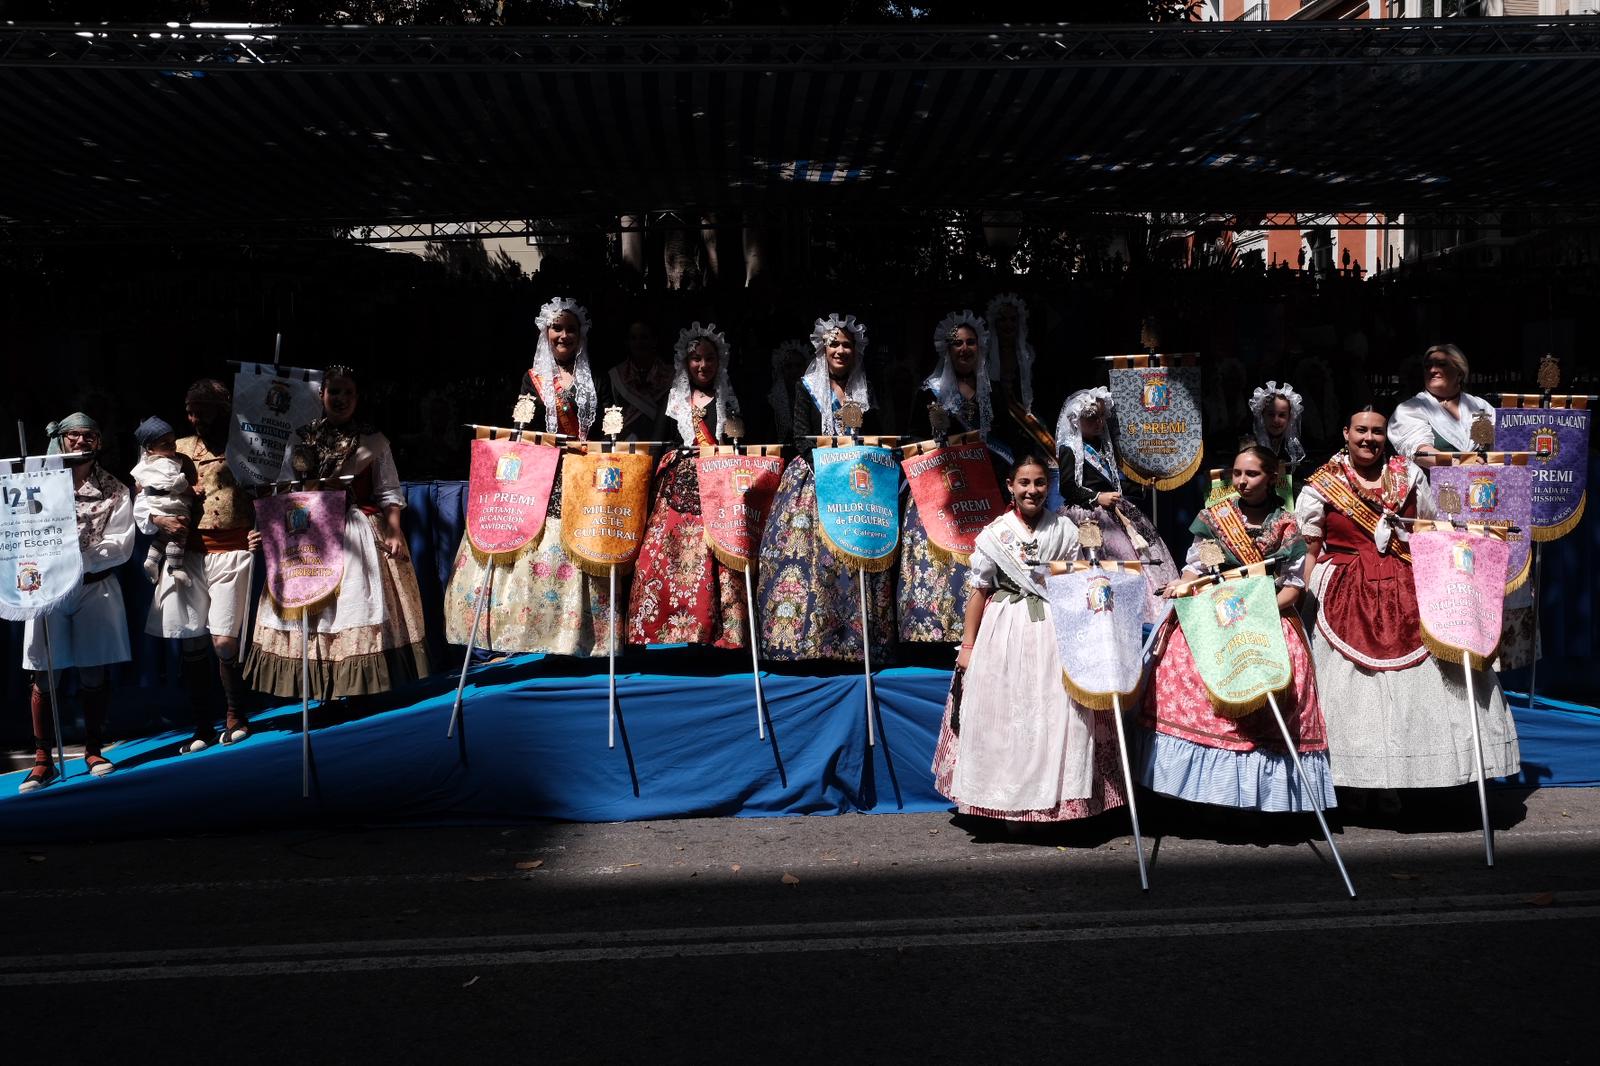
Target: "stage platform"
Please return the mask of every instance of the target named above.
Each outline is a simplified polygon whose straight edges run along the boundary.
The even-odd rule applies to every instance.
[[[445,737],[454,691],[453,678],[439,676],[366,705],[313,706],[311,796],[303,799],[299,704],[281,706],[258,717],[256,734],[239,745],[181,757],[174,753],[184,734],[170,731],[108,750],[120,769],[103,780],[87,775],[81,760],[70,761],[68,779],[26,796],[15,792],[21,773],[0,776],[0,839],[9,844],[334,825],[509,824],[542,818],[584,821],[938,811],[950,806],[934,789],[930,767],[949,673],[907,666],[876,674],[875,746],[867,745],[865,683],[860,671],[827,676],[764,673],[771,723],[765,740],[758,738],[751,675],[732,671],[732,653],[653,651],[637,656],[652,672],[621,672],[616,748],[607,747],[606,661],[517,657],[475,669],[468,681],[463,730],[454,740]],[[1516,710],[1525,770],[1518,785],[1600,786],[1600,711],[1543,700],[1537,708]]]

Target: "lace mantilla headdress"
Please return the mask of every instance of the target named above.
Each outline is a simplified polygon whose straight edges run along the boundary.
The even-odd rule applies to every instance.
[[[572,369],[576,405],[581,436],[586,437],[597,413],[597,396],[590,368],[588,342],[591,323],[587,310],[572,298],[556,297],[542,306],[536,319],[537,343],[532,369],[545,411],[545,428],[547,432],[558,432],[558,415],[555,391],[555,358],[548,340],[548,327],[562,313],[571,313],[579,324],[580,344]]]
[[[1014,307],[1017,318],[1016,355],[1019,382],[1018,392],[1024,406],[1029,412],[1033,411],[1034,398],[1032,372],[1035,356],[1027,338],[1027,304],[1019,294],[1009,292],[1000,294],[991,299],[986,307],[985,318],[988,323],[996,323],[1002,306]],[[1002,378],[998,335],[989,346],[987,356],[988,377],[992,381]]]
[[[1106,421],[1106,428],[1101,437],[1101,444],[1096,447],[1106,458],[1111,468],[1116,470],[1116,459],[1110,426],[1110,421],[1114,407],[1114,401],[1108,388],[1102,386],[1074,392],[1063,405],[1056,431],[1057,446],[1071,448],[1074,457],[1076,484],[1083,485],[1082,473],[1085,459],[1081,420],[1098,404]]]
[[[1286,452],[1290,463],[1297,464],[1304,460],[1306,453],[1300,438],[1302,430],[1303,400],[1287,381],[1281,384],[1269,380],[1264,387],[1258,387],[1254,391],[1248,405],[1253,417],[1253,426],[1255,438],[1258,444],[1271,449],[1270,436],[1265,425],[1265,415],[1270,405],[1280,397],[1290,404],[1290,419],[1284,435]]]
[[[826,436],[836,435],[840,432],[834,415],[833,394],[824,350],[827,340],[840,330],[847,332],[854,338],[856,360],[845,387],[847,400],[855,402],[864,412],[870,408],[869,392],[865,370],[865,354],[868,343],[866,327],[851,314],[841,318],[837,313],[816,320],[810,338],[813,355],[801,381],[818,406],[821,416],[820,434]]]
[[[957,376],[949,355],[949,346],[956,330],[964,326],[973,330],[978,340],[979,356],[975,371],[975,395],[978,411],[978,425],[974,427],[988,433],[992,424],[992,418],[989,362],[991,347],[990,332],[984,321],[969,310],[964,310],[946,315],[933,332],[933,344],[940,358],[932,374],[926,379],[925,384],[936,396],[940,405],[954,416],[960,417],[965,402],[959,389]]]
[[[689,353],[698,341],[707,341],[717,349],[719,360],[715,389],[716,411],[715,438],[721,441],[726,418],[739,415],[739,406],[729,380],[730,348],[725,337],[712,322],[703,326],[697,321],[679,332],[675,348],[675,375],[669,391],[665,409],[668,417],[675,421],[683,444],[688,445],[695,443],[692,391],[686,364]]]

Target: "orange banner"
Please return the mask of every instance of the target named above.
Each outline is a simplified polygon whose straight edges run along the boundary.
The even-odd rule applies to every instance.
[[[653,458],[648,451],[600,453],[596,447],[594,451],[580,450],[566,455],[562,466],[563,488],[561,527],[562,547],[579,567],[589,573],[603,576],[614,566],[623,570],[631,569],[640,549],[646,523]]]

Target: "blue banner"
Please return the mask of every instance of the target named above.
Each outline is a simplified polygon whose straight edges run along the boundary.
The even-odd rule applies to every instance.
[[[897,450],[875,446],[853,446],[833,448],[815,448],[813,452],[819,527],[829,547],[852,567],[876,573],[889,569],[895,563],[899,542],[899,514],[898,503],[900,468]]]

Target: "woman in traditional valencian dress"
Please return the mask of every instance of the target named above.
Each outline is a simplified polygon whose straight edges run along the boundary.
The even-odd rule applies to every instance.
[[[763,533],[759,559],[757,602],[761,604],[762,657],[784,661],[816,659],[857,662],[863,659],[861,606],[857,575],[828,546],[819,528],[815,478],[810,462],[811,436],[845,436],[849,431],[841,416],[848,406],[862,415],[860,434],[879,435],[885,431],[865,374],[866,328],[852,316],[817,319],[811,336],[813,357],[795,392],[793,412],[794,442],[799,454],[786,468],[775,497],[771,517]],[[887,571],[866,576],[873,662],[887,662],[895,633],[893,576]]]
[[[294,481],[352,476],[344,529],[344,573],[332,602],[310,610],[310,696],[319,700],[383,693],[430,672],[420,594],[400,520],[405,498],[387,437],[356,416],[360,396],[356,376],[350,367],[335,365],[326,370],[322,387],[323,416],[296,430],[286,453],[279,479]],[[281,615],[268,592],[263,590],[244,678],[255,689],[281,698],[301,695],[301,622]]]
[[[663,458],[657,470],[653,503],[633,581],[626,638],[633,644],[688,643],[730,648],[746,647],[747,612],[742,576],[718,561],[705,539],[696,462],[699,447],[720,443],[729,420],[738,418],[741,410],[728,378],[729,346],[714,323],[703,327],[697,322],[679,333],[675,350],[675,375],[665,403],[665,417],[656,427],[654,439],[679,442]]]
[[[1298,489],[1297,474],[1306,454],[1301,435],[1304,403],[1301,397],[1290,384],[1268,381],[1264,387],[1256,387],[1249,402],[1252,419],[1252,431],[1257,444],[1273,454],[1279,474],[1279,491],[1286,493],[1287,504],[1292,507]]]
[[[1386,790],[1465,784],[1474,777],[1473,735],[1466,708],[1463,668],[1431,657],[1422,639],[1406,529],[1396,518],[1432,517],[1435,506],[1425,478],[1415,465],[1389,452],[1386,419],[1369,407],[1352,415],[1343,431],[1346,447],[1310,476],[1297,501],[1297,519],[1308,546],[1308,591],[1315,620],[1311,644],[1321,703],[1325,713],[1334,784],[1345,787]],[[1517,773],[1520,765],[1516,731],[1494,670],[1482,669],[1475,683],[1486,773],[1492,777]],[[1382,800],[1387,807],[1399,805],[1392,791]]]
[[[1092,519],[1102,530],[1103,558],[1142,562],[1149,598],[1147,618],[1156,619],[1166,610],[1161,591],[1179,574],[1171,553],[1147,516],[1123,496],[1121,476],[1107,421],[1114,405],[1109,389],[1099,387],[1074,392],[1063,405],[1056,432],[1064,513],[1075,525]]]
[[[609,630],[609,581],[583,572],[562,547],[562,471],[558,465],[541,535],[531,544],[507,558],[496,558],[491,596],[481,619],[476,646],[496,652],[606,656]],[[588,347],[590,323],[587,311],[572,299],[556,298],[542,306],[536,321],[538,337],[533,365],[523,376],[519,406],[529,429],[589,440],[604,399],[591,374]],[[463,534],[445,597],[446,633],[451,644],[467,644],[487,561]],[[626,617],[618,604],[618,619]]]
[[[57,742],[47,669],[76,669],[85,728],[84,765],[97,778],[111,773],[115,767],[103,754],[104,729],[111,693],[108,667],[131,658],[127,618],[116,570],[132,556],[136,536],[130,490],[94,458],[71,465],[77,537],[67,536],[81,554],[82,582],[41,617],[25,620],[21,666],[32,674],[29,692],[35,762],[17,789],[22,793],[32,792],[53,781],[58,774],[51,753]],[[47,426],[48,454],[100,452],[102,440],[98,423],[80,411]],[[24,570],[10,579],[24,582],[28,576]]]
[[[940,361],[917,395],[909,415],[912,441],[934,439],[933,410],[944,411],[948,434],[983,432],[1001,479],[1014,457],[1014,444],[995,436],[986,350],[989,340],[987,326],[967,310],[947,316],[935,329],[933,340]],[[900,638],[904,642],[959,642],[963,631],[962,594],[968,568],[954,558],[933,549],[914,499],[908,493],[902,522],[901,553],[897,598]]]
[[[1193,542],[1187,554],[1184,579],[1195,578],[1203,570],[1203,545],[1217,546],[1224,569],[1275,559],[1280,619],[1294,678],[1291,688],[1277,698],[1307,778],[1299,781],[1270,709],[1265,706],[1239,718],[1217,712],[1195,664],[1190,646],[1175,617],[1167,622],[1155,643],[1156,669],[1139,714],[1143,742],[1139,772],[1141,783],[1154,791],[1190,801],[1266,811],[1312,810],[1314,798],[1324,809],[1336,803],[1328,759],[1326,733],[1308,646],[1294,608],[1304,588],[1305,545],[1293,515],[1273,492],[1279,472],[1274,453],[1257,444],[1242,448],[1232,463],[1231,478],[1236,495],[1205,508],[1192,524]]]
[[[1076,527],[1045,508],[1050,478],[1044,457],[1026,452],[1016,461],[1006,485],[1014,506],[980,533],[970,563],[964,639],[933,765],[937,789],[957,804],[961,813],[1020,822],[1055,822],[1089,817],[1124,803],[1114,729],[1109,716],[1074,703],[1066,693],[1051,611],[1033,567],[1073,557],[1077,547]]]

